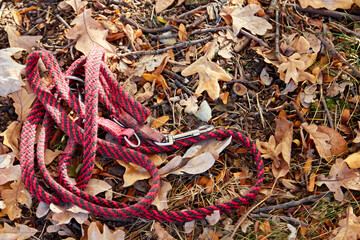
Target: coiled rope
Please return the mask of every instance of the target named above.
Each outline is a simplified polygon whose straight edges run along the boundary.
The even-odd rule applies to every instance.
[[[127,93],[116,80],[104,61],[104,53],[101,47],[93,47],[88,56],[84,56],[75,61],[65,73],[62,72],[54,56],[47,51],[37,51],[29,55],[26,66],[26,73],[29,84],[38,97],[22,127],[20,147],[20,157],[22,176],[26,186],[34,197],[40,201],[57,204],[64,202],[70,202],[92,213],[110,218],[125,218],[136,217],[160,221],[177,222],[189,221],[203,218],[217,210],[224,212],[234,210],[254,199],[261,188],[263,181],[263,161],[260,154],[255,145],[249,138],[238,132],[230,130],[217,130],[177,141],[168,146],[159,146],[153,143],[156,133],[152,133],[144,124],[150,113],[149,109],[143,106]],[[150,205],[157,195],[160,185],[160,178],[157,167],[145,154],[154,153],[172,152],[204,140],[214,138],[226,138],[231,136],[241,143],[252,153],[257,169],[257,181],[253,188],[244,196],[235,198],[228,202],[191,210],[179,211],[160,211],[151,209]],[[83,190],[91,179],[96,153],[105,157],[123,160],[141,166],[149,172],[153,180],[149,192],[140,200],[131,206],[123,203],[87,194]],[[46,168],[44,155],[52,130],[57,125],[69,138],[67,145],[60,159],[58,169],[58,180],[54,178]],[[71,183],[67,170],[74,152],[78,145],[83,146],[83,162],[75,183]],[[85,72],[84,89],[84,104],[70,88],[70,82]],[[51,86],[47,86],[41,79],[38,68],[39,58],[43,61],[52,80]],[[121,122],[124,127],[120,127],[112,121],[98,116],[98,106],[99,102],[106,108],[117,121]],[[97,137],[99,126],[119,139],[119,145]],[[145,141],[137,148],[131,148],[124,138],[131,136],[135,132]],[[65,102],[77,115],[78,119],[72,119],[63,107]]]

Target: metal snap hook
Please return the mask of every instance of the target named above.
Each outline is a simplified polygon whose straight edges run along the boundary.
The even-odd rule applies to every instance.
[[[134,135],[135,136],[137,143],[133,143],[127,136],[124,136],[124,139],[131,147],[136,148],[140,146],[141,142],[141,141],[138,135],[134,132],[133,136]],[[113,121],[119,125],[120,127],[125,128],[125,126],[121,123],[119,121],[118,122],[116,118],[113,118]]]

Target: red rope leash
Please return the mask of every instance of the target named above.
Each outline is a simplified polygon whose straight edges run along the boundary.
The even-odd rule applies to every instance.
[[[38,98],[27,118],[22,128],[20,148],[20,159],[23,180],[32,195],[40,201],[58,204],[62,202],[70,202],[90,212],[109,218],[122,218],[137,217],[161,221],[180,222],[203,218],[217,210],[224,212],[234,210],[254,199],[261,188],[263,180],[263,161],[255,145],[245,136],[238,132],[230,130],[217,130],[177,141],[168,146],[159,146],[153,143],[158,134],[150,131],[144,124],[151,111],[143,106],[127,93],[118,83],[104,61],[104,54],[102,48],[94,47],[87,57],[83,57],[74,62],[64,74],[53,55],[46,51],[38,51],[31,54],[28,59],[26,67],[26,72],[29,83]],[[144,153],[150,153],[171,152],[186,147],[203,140],[213,138],[225,138],[231,136],[242,143],[253,155],[257,168],[257,180],[255,186],[245,195],[224,203],[186,211],[160,211],[150,209],[150,205],[157,195],[160,184],[160,178],[157,167]],[[96,153],[108,158],[121,159],[136,164],[146,169],[153,179],[153,184],[147,194],[138,202],[133,205],[128,205],[88,194],[83,191],[91,177]],[[58,181],[50,174],[46,168],[44,157],[44,152],[49,141],[51,131],[57,124],[69,138],[58,168]],[[82,145],[84,150],[82,166],[77,177],[75,186],[71,181],[67,173],[67,167],[78,144]],[[78,97],[70,88],[71,81],[82,75],[85,70],[85,103],[81,102]],[[53,82],[48,88],[41,79],[38,69],[39,58],[43,61],[48,70]],[[134,131],[142,138],[147,140],[147,145],[142,144],[137,148],[130,148],[124,139],[133,135]],[[98,116],[98,105],[100,101],[113,117],[121,122],[126,127],[120,127],[112,121]],[[118,138],[120,144],[115,144],[97,137],[99,127],[109,132]],[[78,119],[73,121],[62,106],[63,101],[67,103],[77,115]],[[36,131],[40,126],[40,133],[36,144],[35,139]],[[36,173],[36,167],[40,170],[41,178]]]

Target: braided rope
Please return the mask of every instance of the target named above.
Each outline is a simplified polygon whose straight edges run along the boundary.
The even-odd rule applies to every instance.
[[[29,56],[26,66],[26,72],[29,83],[38,98],[23,125],[20,146],[20,160],[23,180],[32,195],[40,201],[57,204],[64,202],[70,202],[88,211],[104,217],[115,218],[122,218],[137,217],[161,221],[180,222],[203,218],[217,210],[224,212],[234,210],[254,199],[261,188],[263,180],[263,161],[259,152],[254,144],[245,136],[238,132],[230,130],[217,130],[179,141],[169,146],[162,146],[141,144],[139,148],[133,149],[125,144],[115,144],[97,137],[99,127],[98,106],[99,100],[116,119],[121,119],[121,114],[125,112],[132,116],[138,123],[144,123],[150,113],[148,109],[143,106],[127,93],[118,83],[104,61],[103,49],[94,46],[88,56],[76,60],[65,73],[61,71],[55,57],[46,51],[36,51]],[[228,202],[187,211],[161,211],[150,209],[150,205],[157,195],[160,185],[160,178],[157,167],[145,154],[150,153],[172,152],[204,140],[214,138],[225,138],[231,136],[244,145],[253,155],[257,169],[257,180],[255,185],[246,195],[234,199]],[[96,152],[105,157],[124,160],[140,166],[147,170],[153,179],[153,183],[148,193],[137,203],[130,205],[87,194],[83,191],[91,178]],[[59,126],[69,138],[67,145],[60,160],[58,170],[58,182],[46,169],[44,154],[54,124]],[[76,185],[71,182],[67,172],[67,167],[78,144],[83,146],[84,152],[82,165],[76,180]],[[83,104],[70,89],[68,76],[73,76],[85,71],[85,100]],[[48,88],[41,80],[38,69],[39,58],[43,61],[52,79],[52,83]],[[77,121],[73,121],[62,107],[61,101],[66,102],[80,118],[86,120],[83,125]],[[36,146],[35,138],[36,132],[40,128]],[[41,178],[36,175],[36,167],[40,170]]]

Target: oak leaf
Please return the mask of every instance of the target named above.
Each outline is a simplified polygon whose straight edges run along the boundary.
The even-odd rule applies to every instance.
[[[185,106],[185,113],[191,114],[195,114],[197,111],[199,107],[197,104],[198,101],[196,97],[194,96],[190,96],[187,100],[183,100],[183,99],[179,102],[181,106]]]
[[[16,114],[18,115],[18,119],[20,122],[24,122],[30,111],[33,103],[35,101],[36,95],[36,94],[32,92],[28,93],[26,89],[25,88],[21,88],[20,90],[13,93],[9,96],[15,101],[13,105],[15,109]]]
[[[31,52],[34,47],[39,47],[39,45],[38,41],[43,38],[40,35],[36,36],[24,36],[18,35],[18,34],[15,29],[7,25],[5,28],[5,32],[6,31],[8,35],[8,39],[10,47],[16,47],[24,49],[29,53]]]
[[[64,203],[60,205],[56,205],[52,203],[49,206],[50,210],[52,211],[50,217],[60,225],[63,224],[68,224],[71,220],[73,217],[78,223],[82,224],[87,220],[88,216],[88,211],[84,210],[77,206],[70,203]]]
[[[16,157],[19,157],[19,142],[21,129],[22,125],[21,123],[17,121],[13,121],[7,128],[5,131],[6,132],[1,133],[0,136],[4,137],[3,144],[11,148]]]
[[[232,10],[230,14],[232,18],[232,20],[233,30],[236,36],[239,33],[242,28],[249,30],[252,34],[257,35],[264,35],[267,31],[268,29],[272,29],[272,25],[267,21],[264,19],[260,17],[254,16],[261,8],[259,5],[255,4],[250,4],[244,7],[238,6]]]
[[[24,84],[21,78],[21,73],[25,70],[25,66],[18,63],[14,61],[11,57],[14,54],[24,50],[25,49],[19,48],[8,48],[4,49],[0,49],[0,96],[5,97],[10,93],[16,92],[17,91],[21,89],[21,88]]]
[[[328,187],[330,191],[334,192],[334,198],[339,201],[343,201],[344,197],[341,187],[346,187],[344,188],[360,191],[360,169],[350,169],[345,163],[344,165],[343,159],[337,159],[335,163],[331,168],[329,175],[326,178],[325,175],[318,175],[316,183],[320,187],[323,183]]]
[[[95,223],[97,222],[91,222],[87,231],[88,240],[121,240],[125,239],[125,235],[124,231],[120,229],[113,231],[110,230],[106,224],[102,225],[100,225],[100,227],[102,231],[100,231],[99,226]]]
[[[160,188],[158,192],[158,194],[152,203],[152,205],[153,205],[157,206],[158,210],[163,210],[168,208],[167,200],[167,196],[168,192],[172,189],[172,187],[170,183],[164,180],[161,180],[160,184]]]
[[[76,39],[77,41],[75,48],[80,51],[84,54],[88,54],[93,44],[96,44],[103,47],[103,48],[112,53],[115,52],[114,46],[113,46],[105,40],[108,32],[108,30],[105,30],[102,25],[91,17],[91,9],[87,9],[84,11],[75,18],[71,24],[75,26],[70,29],[66,34],[67,39]]]
[[[339,156],[347,152],[347,142],[339,133],[332,129],[324,126],[319,126],[312,124],[302,123],[301,128],[305,129],[309,134],[310,138],[314,141],[315,146],[320,156],[321,157],[328,161],[330,161],[333,156]]]
[[[8,182],[18,180],[16,181],[20,181],[21,177],[21,172],[20,165],[13,165],[14,159],[14,154],[11,153],[9,154],[0,155],[0,185],[3,185]]]
[[[355,169],[360,168],[360,151],[355,153],[354,153],[348,156],[344,161],[351,169]]]
[[[220,67],[215,63],[208,60],[206,56],[203,56],[183,70],[181,73],[184,76],[189,76],[198,73],[199,75],[199,83],[195,93],[200,95],[204,91],[208,92],[210,98],[214,100],[218,98],[220,93],[220,88],[218,80],[229,81],[233,78],[229,75]]]
[[[1,198],[3,198],[6,206],[3,210],[2,208],[2,213],[8,215],[9,219],[12,221],[17,218],[21,218],[21,209],[19,208],[19,204],[21,204],[25,205],[29,208],[31,207],[32,201],[30,193],[26,190],[25,185],[25,184],[20,181],[14,181],[14,182],[10,184],[11,189],[6,189],[1,192]]]
[[[0,228],[0,235],[1,239],[6,240],[23,240],[31,238],[38,232],[38,230],[34,228],[28,227],[29,226],[23,224],[15,223],[15,227],[13,227],[6,223],[4,223],[4,227],[2,228]]]
[[[353,1],[351,0],[299,0],[299,2],[302,8],[306,8],[309,6],[316,9],[323,8],[325,8],[329,10],[344,9],[344,10],[349,9],[350,9],[353,4]]]
[[[175,238],[170,235],[161,225],[159,222],[155,222],[153,226],[154,227],[154,231],[156,235],[158,240],[175,240]]]
[[[275,135],[270,137],[268,142],[264,142],[256,141],[256,145],[264,158],[269,158],[273,160],[272,167],[272,171],[276,179],[285,176],[288,172],[290,168],[291,151],[291,147],[293,136],[293,123],[289,121],[283,117],[279,117],[276,121]]]
[[[339,223],[339,227],[333,230],[330,240],[343,240],[345,239],[350,240],[356,240],[360,238],[360,216],[358,217],[354,214],[353,209],[350,205],[347,209],[345,218],[340,220]]]

